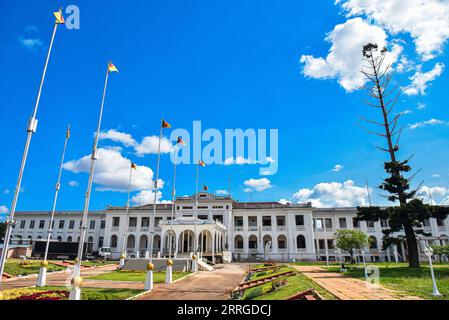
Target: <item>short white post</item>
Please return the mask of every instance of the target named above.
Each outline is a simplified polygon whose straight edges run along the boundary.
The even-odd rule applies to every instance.
[[[46,261],[42,261],[41,266],[38,277],[36,286],[39,287],[45,287],[46,285],[46,281],[48,262]]]
[[[144,287],[145,291],[152,291],[154,286],[153,272],[154,268],[154,264],[152,263],[148,263],[147,268],[147,272],[146,276],[145,285]]]
[[[125,263],[126,256],[124,255],[126,254],[122,254],[120,257],[119,267],[120,269],[124,267]]]
[[[194,273],[198,272],[198,259],[196,255],[193,255],[192,258],[192,272]]]
[[[433,291],[432,295],[435,297],[440,297],[442,296],[439,291],[437,285],[434,273],[433,265],[432,260],[433,252],[434,252],[433,248],[429,247],[426,247],[425,249],[425,253],[429,260],[429,263],[431,274],[433,286]]]
[[[145,254],[145,258],[146,260],[150,259],[150,255],[149,251],[146,251]]]
[[[394,252],[393,252],[395,260],[396,265],[398,265],[399,259],[399,255],[397,250],[397,246],[394,247]]]
[[[73,287],[71,291],[70,289],[69,300],[74,301],[80,301],[81,299],[81,292],[82,278],[75,273],[75,275],[71,282]]]
[[[365,278],[366,278],[367,280],[368,276],[366,268],[366,264],[365,253],[363,249],[361,249],[363,263],[364,269]]]
[[[166,284],[172,284],[173,280],[172,272],[173,268],[173,260],[169,259],[167,262],[166,275]]]

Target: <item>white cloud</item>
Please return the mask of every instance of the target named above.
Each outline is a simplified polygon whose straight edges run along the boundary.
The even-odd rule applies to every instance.
[[[432,178],[441,178],[441,175],[438,173],[434,173],[432,176]]]
[[[9,189],[5,189],[3,192],[3,194],[7,195],[10,194],[11,191]]]
[[[409,96],[421,95],[425,94],[430,82],[434,81],[438,77],[444,72],[445,66],[443,63],[437,63],[431,71],[425,72],[421,72],[421,66],[414,75],[409,78],[412,82],[410,85],[402,88],[404,93]]]
[[[334,30],[327,35],[326,40],[332,44],[328,54],[325,58],[321,57],[317,58],[310,55],[303,55],[300,60],[303,65],[303,72],[306,77],[318,79],[332,79],[336,78],[338,82],[347,92],[351,92],[361,88],[366,82],[366,78],[360,71],[363,66],[363,62],[362,47],[368,43],[375,43],[381,48],[388,46],[387,40],[388,36],[383,29],[377,26],[369,24],[360,18],[354,18],[335,26]],[[391,52],[387,52],[386,64],[392,64],[397,60],[403,49],[398,43],[392,43],[391,48]]]
[[[150,204],[154,204],[154,191],[152,190],[144,190],[139,193],[133,197],[132,196],[131,202],[136,205],[141,206]],[[162,194],[159,190],[157,196],[157,203],[160,203],[161,197],[162,199]]]
[[[336,164],[332,170],[334,172],[339,172],[344,169],[344,166],[339,164],[337,164],[337,166]]]
[[[366,0],[336,0],[335,3],[340,5],[345,10],[347,17],[366,16],[369,20],[373,20],[380,26],[392,34],[408,33],[413,38],[417,53],[425,60],[431,59],[442,52],[445,43],[449,37],[449,2],[446,0],[384,0],[380,1]]]
[[[435,205],[439,204],[444,205],[448,205],[449,203],[449,189],[444,187],[436,187],[422,186],[418,192],[418,194],[417,192],[418,197],[422,198],[424,202],[429,203],[431,203]]]
[[[233,165],[247,165],[264,164],[275,163],[275,160],[271,157],[267,157],[266,156],[265,161],[260,161],[249,159],[247,159],[241,156],[239,156],[234,159],[233,157],[229,158],[224,161],[224,165],[228,165],[226,166]]]
[[[423,103],[418,103],[417,108],[419,110],[424,110],[426,107],[427,106]]]
[[[71,181],[67,184],[71,187],[79,187],[79,183],[76,181]]]
[[[101,132],[99,138],[101,140],[110,140],[114,142],[118,142],[128,147],[134,147],[138,144],[137,143],[131,134],[120,132],[114,129],[109,129],[111,130]]]
[[[217,190],[216,193],[218,195],[227,195],[230,193],[226,190]]]
[[[293,195],[293,198],[299,203],[306,203],[311,202],[314,207],[343,207],[364,206],[368,205],[368,194],[366,188],[356,186],[352,180],[348,180],[342,184],[335,182],[318,184],[311,189],[302,189]]]
[[[260,179],[250,179],[245,181],[244,184],[247,188],[248,187],[245,191],[246,192],[251,192],[254,190],[258,192],[262,192],[273,187],[270,180],[266,178],[262,178]]]
[[[279,203],[284,205],[291,204],[291,201],[290,201],[286,199],[282,199],[278,201]]]
[[[137,155],[139,156],[143,156],[147,154],[156,154],[158,153],[159,141],[159,137],[157,136],[148,136],[150,137],[145,137],[141,143],[135,146],[135,150]],[[173,148],[173,146],[169,139],[168,140],[165,136],[161,141],[161,153],[168,153],[172,152]]]
[[[2,205],[0,205],[0,214],[6,214],[10,211],[9,210],[6,206]]]
[[[94,177],[94,181],[98,186],[97,191],[106,191],[127,192],[129,179],[130,167],[130,160],[124,158],[118,148],[100,148],[98,151],[98,160],[96,164],[96,168]],[[138,166],[136,171],[134,169],[131,187],[133,191],[151,190],[153,187],[153,171],[151,168],[144,166]],[[88,173],[90,165],[91,157],[89,154],[80,159],[71,161],[64,164],[64,169],[76,173]],[[163,187],[163,180],[159,184],[162,189]]]
[[[33,50],[37,49],[43,46],[43,41],[37,38],[29,38],[19,37],[19,41],[22,45],[28,49]]]
[[[445,124],[445,122],[441,120],[437,119],[429,119],[431,120],[416,123],[409,126],[411,130],[418,129],[416,128],[421,128],[427,126],[432,126]]]

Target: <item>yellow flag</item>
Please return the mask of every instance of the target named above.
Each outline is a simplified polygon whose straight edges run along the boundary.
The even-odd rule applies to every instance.
[[[62,9],[58,10],[60,11],[54,12],[54,15],[56,19],[55,23],[58,24],[65,24],[65,21],[63,16]]]
[[[119,72],[119,71],[116,67],[112,62],[109,62],[108,67],[108,72]]]

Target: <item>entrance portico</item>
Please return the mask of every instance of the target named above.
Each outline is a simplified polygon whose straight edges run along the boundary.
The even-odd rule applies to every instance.
[[[227,230],[225,225],[217,221],[203,220],[190,217],[183,217],[171,221],[163,222],[159,225],[162,230],[162,234],[161,257],[168,257],[171,251],[173,257],[178,258],[189,258],[195,253],[201,258],[211,257],[212,261],[215,261],[215,257],[222,254],[224,247],[224,243],[225,235]]]

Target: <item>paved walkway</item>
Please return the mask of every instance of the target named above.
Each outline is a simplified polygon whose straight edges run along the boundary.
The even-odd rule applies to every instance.
[[[389,289],[383,287],[377,288],[368,288],[365,281],[353,278],[346,277],[339,273],[330,272],[318,266],[295,266],[296,269],[307,277],[311,279],[328,291],[341,300],[421,300],[420,298],[408,295]]]
[[[229,297],[229,290],[234,288],[242,281],[247,270],[247,265],[243,264],[236,264],[227,264],[217,265],[216,269],[212,272],[202,271],[169,285],[163,284],[157,285],[152,293],[140,297],[136,300],[227,300]]]
[[[24,288],[34,286],[36,285],[37,275],[21,278],[16,278],[8,280],[3,281],[3,290],[6,290],[18,288]],[[65,286],[67,278],[71,275],[71,273],[61,272],[56,273],[49,273],[47,276],[47,286]],[[81,277],[92,276],[110,272],[117,269],[117,265],[110,265],[102,267],[86,269],[81,271]],[[100,284],[96,281],[92,284],[86,285],[86,287],[104,287],[105,283]],[[110,286],[106,286],[106,288],[110,288]]]

